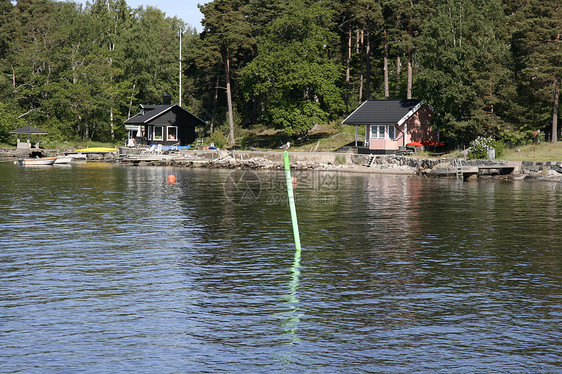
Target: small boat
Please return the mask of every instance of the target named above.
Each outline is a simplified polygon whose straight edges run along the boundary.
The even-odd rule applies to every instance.
[[[115,152],[119,150],[117,148],[101,147],[90,147],[92,148],[89,148],[79,149],[74,152],[85,153],[98,153]]]
[[[57,156],[55,161],[54,164],[57,165],[66,164],[70,164],[72,160],[72,157],[66,156]]]
[[[58,157],[46,157],[44,158],[19,158],[18,161],[21,165],[30,165],[28,166],[35,165],[53,165]]]
[[[64,157],[67,157],[71,159],[71,162],[75,163],[76,162],[86,162],[87,160],[87,155],[82,153],[69,153]]]

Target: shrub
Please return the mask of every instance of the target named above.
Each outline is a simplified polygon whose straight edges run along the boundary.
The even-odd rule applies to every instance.
[[[500,135],[504,142],[510,146],[517,146],[527,144],[532,141],[532,136],[524,132],[518,131],[504,130]]]
[[[240,144],[243,149],[248,149],[257,145],[257,136],[255,132],[251,131],[249,131],[240,137],[239,140]]]
[[[496,157],[500,156],[503,151],[504,147],[503,143],[495,140],[490,137],[485,137],[479,136],[470,143],[470,148],[467,156],[471,159],[486,159],[488,154],[488,150],[495,150]]]
[[[226,136],[220,129],[216,129],[210,136],[209,138],[209,142],[214,144],[217,148],[222,149],[224,148],[228,141],[228,139]]]
[[[347,160],[345,155],[336,155],[335,160],[335,164],[338,165],[342,165],[346,164]]]

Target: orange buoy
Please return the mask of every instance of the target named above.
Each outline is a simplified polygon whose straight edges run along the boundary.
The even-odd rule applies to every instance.
[[[169,183],[175,183],[176,181],[176,176],[174,175],[169,175],[168,178],[167,177]]]

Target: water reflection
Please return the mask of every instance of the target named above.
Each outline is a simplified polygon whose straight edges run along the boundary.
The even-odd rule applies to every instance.
[[[160,372],[503,372],[558,372],[561,356],[562,249],[557,229],[562,221],[562,190],[547,183],[460,182],[406,177],[337,174],[337,188],[321,190],[296,187],[304,202],[297,206],[304,252],[292,255],[293,239],[288,205],[268,202],[264,193],[254,204],[235,205],[225,197],[223,185],[229,171],[87,165],[61,169],[29,169],[0,164],[0,274],[0,341],[0,372],[13,373],[36,367],[43,371],[152,372],[156,366]],[[258,172],[264,184],[276,173]],[[175,185],[165,179],[170,172],[178,176]]]
[[[298,344],[301,340],[298,335],[298,329],[301,317],[304,315],[300,310],[300,305],[298,292],[300,272],[301,250],[296,250],[295,252],[293,265],[290,270],[291,274],[288,290],[288,294],[284,297],[285,301],[283,305],[285,311],[278,314],[277,315],[281,322],[281,326],[284,334],[287,336],[288,344]]]

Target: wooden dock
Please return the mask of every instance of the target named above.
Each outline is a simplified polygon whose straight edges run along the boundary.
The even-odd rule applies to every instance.
[[[516,170],[518,166],[514,163],[509,162],[505,163],[490,164],[474,166],[461,166],[461,173],[456,173],[458,179],[460,179],[458,174],[462,174],[462,179],[465,180],[471,176],[476,175],[478,176],[487,174],[506,175],[513,174]]]
[[[508,162],[498,162],[492,163],[490,162],[466,161],[459,159],[453,159],[448,163],[435,166],[433,170],[436,176],[454,177],[459,180],[465,180],[472,176],[497,175],[504,175],[517,174],[521,173],[521,163],[512,161]],[[466,165],[466,163],[470,163],[470,165]]]

